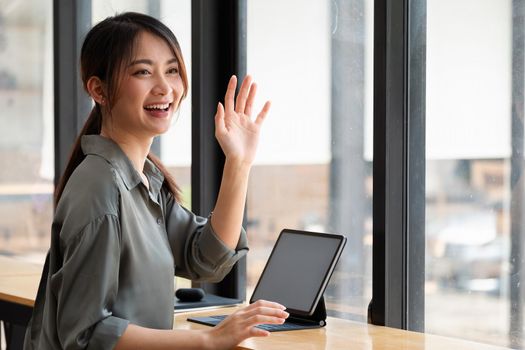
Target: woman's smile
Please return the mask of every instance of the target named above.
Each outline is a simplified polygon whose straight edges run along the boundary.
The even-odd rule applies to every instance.
[[[143,107],[146,113],[146,114],[152,117],[157,118],[165,118],[169,117],[172,113],[172,107],[173,103],[169,102],[165,103],[159,103],[149,104]]]

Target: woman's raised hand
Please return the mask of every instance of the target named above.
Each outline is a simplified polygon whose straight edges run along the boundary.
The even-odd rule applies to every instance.
[[[233,313],[212,329],[209,331],[211,336],[210,342],[214,344],[213,348],[218,349],[230,349],[244,340],[251,337],[259,337],[268,336],[270,332],[254,327],[260,324],[282,324],[288,316],[288,313],[284,311],[285,307],[277,303],[263,300],[259,300]]]
[[[256,94],[257,85],[252,82],[252,78],[248,74],[242,84],[236,100],[234,100],[237,83],[236,75],[231,77],[228,86],[225,97],[225,105],[219,102],[215,119],[215,124],[216,128],[215,135],[227,159],[237,160],[243,163],[251,165],[255,157],[261,126],[270,108],[270,102],[267,101],[258,115],[254,122],[251,118],[253,102]]]

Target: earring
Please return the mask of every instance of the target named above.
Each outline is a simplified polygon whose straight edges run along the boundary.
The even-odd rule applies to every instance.
[[[102,98],[101,100],[101,104],[105,104],[105,98]]]

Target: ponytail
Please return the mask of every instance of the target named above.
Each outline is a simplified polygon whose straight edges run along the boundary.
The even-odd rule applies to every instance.
[[[102,116],[100,107],[97,103],[90,113],[82,129],[76,139],[63,174],[59,181],[55,190],[54,199],[54,208],[56,209],[66,184],[77,166],[84,160],[85,156],[81,148],[81,139],[83,135],[100,134],[102,122]]]

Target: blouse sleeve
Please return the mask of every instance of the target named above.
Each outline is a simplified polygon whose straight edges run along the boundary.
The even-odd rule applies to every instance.
[[[129,321],[112,315],[112,306],[117,296],[119,275],[120,245],[120,227],[117,216],[111,215],[104,215],[88,224],[77,234],[61,244],[63,251],[63,261],[62,268],[52,275],[50,287],[56,298],[57,304],[56,317],[58,338],[64,349],[113,349],[118,340],[128,326]]]
[[[196,215],[180,205],[170,197],[168,201],[166,217],[166,227],[170,246],[174,256],[175,270],[176,275],[198,281],[216,282],[221,281],[239,259],[246,255],[248,248],[245,230],[241,227],[240,237],[237,246],[234,250],[225,245],[213,230],[210,220]]]

